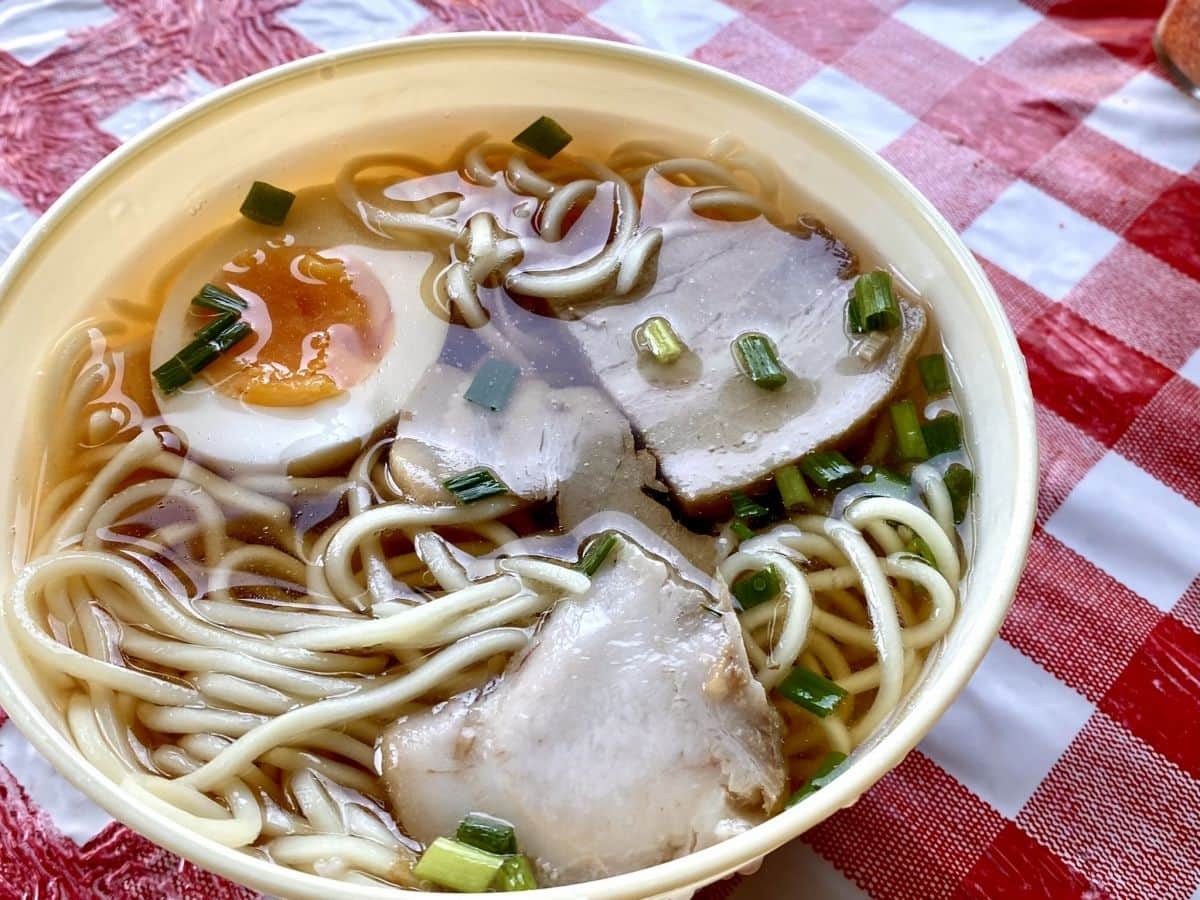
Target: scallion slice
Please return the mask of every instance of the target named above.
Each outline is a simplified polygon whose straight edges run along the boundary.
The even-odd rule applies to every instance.
[[[774,566],[769,566],[761,570],[744,575],[736,580],[731,587],[732,592],[742,610],[747,610],[772,599],[780,593],[780,581]]]
[[[943,354],[937,353],[921,357],[916,361],[919,373],[926,391],[932,398],[950,392],[950,382],[946,362]]]
[[[187,384],[220,356],[252,333],[251,325],[242,321],[234,321],[221,331],[196,338],[168,360],[153,370],[152,375],[161,392],[166,395],[173,394]]]
[[[480,467],[451,477],[443,481],[443,485],[463,504],[469,504],[488,498],[508,493],[508,489],[488,468]]]
[[[743,541],[752,538],[756,532],[742,521],[736,519],[731,523],[730,528],[733,533],[738,539]]]
[[[880,466],[873,466],[872,470],[866,480],[870,483],[887,483],[906,489],[910,487],[909,480],[902,475],[886,467]]]
[[[889,273],[881,271],[875,271],[859,276],[856,281],[853,292],[849,301],[849,322],[852,333],[861,333],[891,330],[899,326],[901,319],[900,309],[892,290],[892,279]]]
[[[906,544],[905,549],[909,552],[918,556],[929,565],[936,569],[937,565],[935,556],[925,540],[918,535],[914,534],[911,540]]]
[[[518,367],[506,361],[490,357],[481,366],[464,395],[465,400],[492,411],[501,411],[507,406],[520,375],[520,371]]]
[[[295,195],[289,191],[261,181],[254,181],[239,210],[241,214],[252,221],[271,226],[282,225],[295,199]]]
[[[847,694],[845,690],[835,683],[814,672],[798,665],[789,674],[778,687],[779,693],[787,699],[818,716],[823,718],[832,713]]]
[[[802,473],[797,466],[789,464],[776,470],[774,474],[776,487],[780,496],[784,508],[789,510],[812,505],[814,501],[811,493]]]
[[[943,413],[922,426],[921,430],[929,455],[934,456],[955,451],[962,448],[961,423],[959,417],[952,413]]]
[[[413,869],[413,873],[416,877],[449,889],[465,893],[482,893],[488,889],[505,862],[505,857],[496,855],[457,841],[442,837],[437,839],[429,845]]]
[[[787,375],[781,364],[774,346],[767,336],[757,333],[746,333],[738,337],[733,343],[733,353],[740,370],[758,386],[767,390],[775,390],[783,386],[787,380]]]
[[[545,158],[550,159],[567,146],[573,137],[555,120],[547,116],[541,116],[513,138],[513,143]]]
[[[660,316],[653,316],[637,327],[634,333],[634,342],[638,349],[647,352],[660,364],[670,364],[678,360],[686,348],[667,319]]]
[[[192,305],[201,309],[213,311],[219,313],[232,313],[239,315],[248,308],[248,304],[240,297],[211,283],[206,283],[191,300]]]
[[[811,794],[826,786],[843,771],[847,759],[846,755],[837,751],[831,751],[822,760],[813,774],[787,801],[785,807],[791,807]]]
[[[506,821],[481,813],[472,812],[461,821],[457,829],[456,836],[457,841],[494,854],[504,855],[517,853],[517,844],[515,831],[512,825]]]
[[[196,341],[212,341],[240,319],[237,312],[228,312],[220,315],[210,321],[195,332],[194,337]]]
[[[950,466],[945,473],[943,479],[951,498],[954,520],[956,524],[960,523],[965,519],[974,483],[974,477],[972,471],[965,466],[956,463]]]
[[[891,404],[889,411],[897,441],[897,447],[900,457],[907,460],[922,460],[928,458],[929,454],[921,429],[915,405],[911,400],[904,400]]]
[[[610,532],[599,536],[590,541],[581,556],[577,568],[589,577],[594,576],[613,550],[617,542],[617,536]]]
[[[731,494],[731,503],[735,518],[747,523],[752,523],[762,520],[770,515],[770,510],[740,491],[736,491]]]
[[[833,450],[815,452],[803,458],[799,464],[804,475],[819,489],[825,491],[837,491],[860,479],[861,473],[841,452]]]
[[[506,858],[498,873],[492,886],[496,890],[500,892],[535,890],[538,886],[532,865],[527,857],[523,855],[513,855]]]

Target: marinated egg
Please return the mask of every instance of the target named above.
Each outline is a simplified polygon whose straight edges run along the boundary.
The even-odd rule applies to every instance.
[[[370,435],[397,415],[423,372],[438,358],[449,326],[423,303],[420,286],[433,257],[429,252],[386,250],[351,243],[322,248],[299,244],[289,237],[234,254],[208,281],[247,305],[241,316],[254,330],[176,394],[157,394],[163,420],[186,440],[191,452],[217,468],[300,472],[354,452]],[[187,344],[215,316],[190,303],[200,284],[180,284],[169,296],[159,318],[152,346],[151,366],[158,366]]]

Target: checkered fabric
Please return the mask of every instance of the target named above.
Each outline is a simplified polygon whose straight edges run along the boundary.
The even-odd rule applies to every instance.
[[[1042,490],[1028,569],[1005,627],[966,691],[916,751],[857,803],[770,857],[759,874],[706,889],[703,900],[898,898],[1200,898],[1200,105],[1173,88],[1153,60],[1149,37],[1165,0],[496,0],[0,0],[0,256],[63,189],[124,139],[193,97],[266,67],[325,49],[406,33],[477,29],[553,31],[633,42],[682,54],[754,79],[825,114],[880,152],[929,196],[975,251],[1002,298],[1028,361],[1042,445]],[[58,778],[9,722],[0,727],[0,897],[242,898],[250,893],[184,863],[112,821]]]

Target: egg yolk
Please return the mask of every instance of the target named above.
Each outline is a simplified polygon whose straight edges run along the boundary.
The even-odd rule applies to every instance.
[[[238,255],[212,281],[248,303],[242,317],[255,332],[203,371],[218,391],[247,403],[275,407],[302,407],[336,395],[362,381],[382,358],[392,332],[391,308],[382,286],[365,267],[293,243],[274,244]]]

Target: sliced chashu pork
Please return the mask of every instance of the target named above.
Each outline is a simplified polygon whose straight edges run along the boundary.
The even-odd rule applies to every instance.
[[[674,204],[677,211],[662,224],[664,235],[653,285],[640,299],[563,312],[582,316],[568,324],[602,383],[657,458],[663,478],[688,512],[704,512],[730,492],[766,478],[775,468],[838,440],[865,422],[892,393],[924,330],[926,318],[924,307],[902,298],[903,325],[874,362],[859,361],[844,330],[844,308],[853,282],[840,276],[849,255],[839,243],[816,232],[807,237],[778,228],[761,217],[747,222],[702,221],[671,197],[681,191],[660,179],[648,182],[643,212],[663,218],[662,209]],[[737,337],[747,332],[760,332],[771,338],[790,377],[777,391],[762,390],[739,372],[730,348]],[[652,316],[665,316],[692,353],[665,367],[639,357],[631,338],[636,327]]]
[[[389,728],[383,738],[382,769],[400,826],[423,842],[454,833],[458,820],[471,811],[486,812],[514,823],[522,850],[534,859],[543,885],[569,883],[635,870],[714,844],[765,819],[776,807],[786,786],[780,723],[761,686],[753,678],[727,593],[720,600],[681,578],[665,563],[622,536],[585,595],[559,601],[527,648],[489,689],[457,698],[432,711],[403,718]]]
[[[677,523],[669,510],[642,491],[655,480],[655,459],[637,448],[628,422],[605,395],[591,387],[552,388],[534,375],[521,376],[505,409],[496,412],[465,400],[464,396],[473,379],[473,373],[437,363],[424,376],[399,423],[389,459],[389,468],[397,484],[413,500],[424,503],[453,502],[442,481],[456,474],[482,466],[491,469],[517,497],[530,501],[556,500],[560,528],[569,530],[599,511],[628,513],[670,542],[702,570],[711,571],[715,558],[715,539],[694,533]]]

